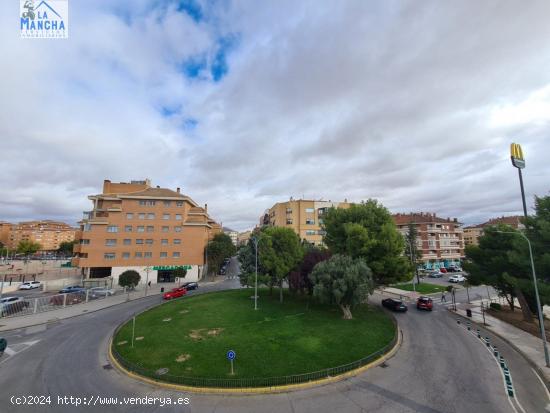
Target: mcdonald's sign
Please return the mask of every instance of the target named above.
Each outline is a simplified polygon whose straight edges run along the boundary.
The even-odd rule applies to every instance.
[[[522,149],[520,144],[512,143],[510,148],[511,152],[511,159],[513,166],[519,169],[521,169],[525,168],[525,160],[523,154]]]

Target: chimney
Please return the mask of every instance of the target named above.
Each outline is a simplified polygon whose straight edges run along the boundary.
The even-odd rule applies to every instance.
[[[155,187],[158,189],[160,189],[160,186],[158,185]]]
[[[176,191],[179,195],[180,191],[180,187],[177,187]]]

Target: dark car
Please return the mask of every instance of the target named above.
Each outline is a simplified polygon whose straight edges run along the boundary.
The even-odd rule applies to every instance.
[[[59,291],[60,294],[69,293],[85,293],[86,289],[84,287],[80,286],[69,286],[64,288]]]
[[[223,262],[225,263],[223,264],[227,264],[232,260],[230,258],[225,258]]]
[[[196,282],[187,282],[183,284],[182,287],[186,288],[188,290],[194,290],[199,288],[198,283]]]
[[[86,295],[84,291],[77,291],[70,293],[66,293],[66,298],[64,298],[64,295],[55,295],[50,298],[50,305],[68,305],[77,304],[82,302],[86,300]]]
[[[387,298],[382,300],[382,304],[384,307],[397,312],[406,312],[408,309],[406,305],[400,300],[396,300],[391,298]]]
[[[429,278],[441,278],[443,275],[444,274],[436,270],[433,271],[429,272],[428,275]]]
[[[420,309],[424,309],[430,311],[432,311],[433,307],[433,302],[431,298],[422,296],[417,299],[416,307],[420,310]]]
[[[24,310],[29,307],[29,302],[24,300],[22,297],[5,297],[0,299],[0,312],[1,316],[8,316]]]
[[[222,267],[219,272],[219,275],[225,275],[226,273],[226,268],[224,267]]]

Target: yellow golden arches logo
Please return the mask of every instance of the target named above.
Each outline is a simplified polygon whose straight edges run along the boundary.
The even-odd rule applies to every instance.
[[[522,149],[520,144],[512,143],[510,148],[511,154],[511,158],[513,166],[521,169],[525,167],[525,161]]]

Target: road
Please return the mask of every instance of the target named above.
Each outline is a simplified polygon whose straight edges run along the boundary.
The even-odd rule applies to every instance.
[[[300,391],[269,395],[210,395],[183,393],[161,389],[130,379],[110,366],[107,356],[108,340],[116,326],[126,320],[134,313],[158,303],[158,297],[149,297],[56,323],[9,332],[6,336],[17,353],[0,359],[0,404],[2,412],[70,412],[76,410],[75,406],[58,404],[58,397],[69,396],[85,398],[118,397],[117,402],[123,402],[122,397],[169,397],[174,400],[188,396],[190,404],[176,407],[155,405],[80,406],[79,410],[93,412],[293,412],[421,412],[428,413],[467,412],[524,413],[517,407],[513,408],[505,393],[500,368],[482,343],[455,320],[448,311],[437,305],[433,312],[424,312],[411,308],[408,313],[396,315],[403,334],[403,343],[397,354],[383,366],[371,369],[356,377],[334,384]],[[517,398],[525,412],[544,412],[548,401],[546,394],[539,380],[521,356],[504,344],[493,338],[508,361],[516,389]],[[51,406],[13,406],[10,401],[12,395],[51,395]],[[190,296],[207,291],[239,287],[237,278],[228,278],[220,284],[190,292]],[[234,274],[238,265],[233,261],[227,275]],[[373,303],[379,303],[379,297],[373,297]]]

